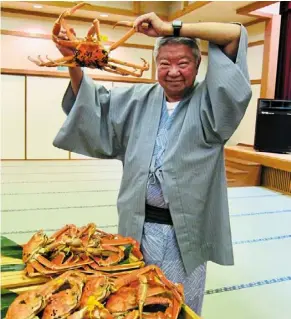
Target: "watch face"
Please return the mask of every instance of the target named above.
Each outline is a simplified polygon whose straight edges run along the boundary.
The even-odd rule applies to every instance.
[[[174,20],[172,24],[173,26],[174,27],[181,28],[182,24],[182,22],[178,20]]]
[[[180,36],[180,30],[182,26],[182,22],[178,20],[174,20],[172,23],[173,29],[173,35],[177,37]]]

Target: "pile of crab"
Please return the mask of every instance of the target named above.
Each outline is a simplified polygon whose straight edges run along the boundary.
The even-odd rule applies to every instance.
[[[25,272],[29,277],[40,276],[52,276],[61,274],[69,270],[79,270],[85,273],[92,274],[99,271],[106,272],[116,272],[127,271],[140,268],[144,266],[143,257],[141,252],[139,243],[131,237],[124,237],[120,235],[115,235],[107,233],[97,228],[95,224],[91,223],[87,225],[79,228],[75,225],[67,225],[49,237],[42,231],[35,233],[29,241],[23,245],[23,261],[26,265]]]
[[[168,280],[157,266],[150,265],[143,268],[135,270],[117,277],[113,276],[109,276],[103,273],[96,273],[93,275],[87,275],[79,271],[71,270],[66,272],[33,290],[26,291],[17,297],[9,308],[6,315],[6,319],[24,319],[35,318],[50,319],[54,318],[81,319],[135,319],[139,318],[152,319],[177,319],[182,305],[184,302],[184,297],[182,285],[178,284],[174,284]],[[155,312],[150,312],[152,305],[165,307],[166,308]]]

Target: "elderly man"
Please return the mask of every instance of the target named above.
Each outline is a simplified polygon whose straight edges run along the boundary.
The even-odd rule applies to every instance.
[[[154,52],[157,68],[158,84],[139,84],[126,88],[114,88],[109,91],[101,85],[97,85],[78,68],[70,68],[71,81],[63,100],[63,108],[68,116],[53,144],[57,147],[96,158],[117,159],[121,160],[123,165],[123,175],[118,199],[119,233],[126,236],[131,236],[140,241],[145,261],[159,266],[171,281],[184,283],[186,302],[197,314],[201,313],[205,284],[206,264],[208,260],[225,265],[233,265],[233,257],[227,198],[227,187],[224,165],[224,145],[240,123],[251,97],[251,90],[246,60],[247,42],[247,33],[244,27],[237,24],[211,23],[183,23],[176,21],[172,24],[159,19],[153,12],[137,18],[134,24],[137,31],[153,37],[162,37],[157,40]],[[208,68],[205,80],[199,84],[195,82],[201,58],[196,38],[209,41]],[[63,54],[68,54],[65,48],[58,47]],[[143,28],[146,21],[148,28]]]

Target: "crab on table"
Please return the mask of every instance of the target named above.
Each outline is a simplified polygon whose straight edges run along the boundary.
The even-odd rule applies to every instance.
[[[84,67],[101,69],[105,71],[125,76],[130,75],[137,77],[141,77],[144,71],[149,70],[149,65],[147,61],[142,58],[144,64],[140,65],[119,60],[110,57],[110,52],[117,48],[133,35],[136,31],[133,27],[118,41],[110,45],[107,49],[102,43],[100,31],[100,25],[98,19],[94,20],[92,25],[88,31],[87,36],[83,39],[78,39],[66,21],[65,18],[75,13],[79,9],[87,3],[79,3],[71,9],[63,12],[56,21],[53,27],[52,34],[52,39],[56,44],[73,49],[74,50],[74,54],[54,60],[47,56],[47,61],[43,60],[39,55],[37,60],[28,56],[28,59],[39,66],[50,67],[62,66],[73,67],[79,66]],[[65,29],[68,40],[63,39],[59,37],[62,27]],[[119,22],[117,25],[132,26],[132,23],[128,22]],[[125,66],[131,68],[132,70],[127,69],[120,66]]]
[[[132,271],[130,274],[120,276],[113,278],[101,273],[96,274],[93,276],[87,276],[77,271],[69,271],[41,286],[33,290],[30,290],[19,295],[10,306],[6,315],[6,319],[30,319],[34,318],[51,319],[55,318],[80,319],[136,319],[140,318],[149,319],[177,319],[182,306],[184,303],[184,296],[182,284],[175,284],[168,280],[157,266],[153,265],[149,265],[141,269]],[[161,305],[166,307],[166,311],[147,312],[146,306]]]
[[[98,229],[94,223],[90,223],[87,225],[79,228],[72,224],[66,225],[49,237],[42,231],[36,232],[27,243],[23,245],[23,261],[26,265],[25,273],[30,277],[38,276],[42,275],[46,276],[57,275],[68,270],[77,269],[84,271],[86,273],[92,273],[101,271],[110,272],[124,271],[144,267],[143,256],[141,252],[139,243],[131,237],[124,237],[120,235],[115,235],[107,233]]]

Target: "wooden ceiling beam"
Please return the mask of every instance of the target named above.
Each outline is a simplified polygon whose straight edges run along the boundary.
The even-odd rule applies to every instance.
[[[183,16],[196,10],[206,5],[211,3],[213,1],[195,1],[195,2],[190,4],[182,9],[175,12],[171,14],[169,14],[168,19],[168,21],[171,21]]]
[[[133,6],[133,11],[135,15],[140,15],[141,11],[140,1],[134,1],[132,2]]]
[[[1,68],[0,72],[3,74],[18,75],[33,76],[48,77],[69,78],[69,73],[67,72],[49,71],[42,71],[26,69],[19,69]],[[97,75],[93,74],[89,74],[90,77],[94,80],[108,81],[115,82],[137,83],[153,83],[157,82],[156,80],[144,78],[139,78],[116,76],[110,76],[105,74]]]
[[[57,19],[59,16],[59,14],[50,13],[38,12],[34,11],[24,10],[9,8],[1,8],[1,12],[25,15],[30,15],[38,17],[43,17]],[[92,23],[93,19],[91,18],[79,17],[73,16],[72,16],[65,18],[69,21],[77,21],[89,23]],[[110,25],[112,26],[116,24],[116,21],[112,21],[103,19],[98,19],[100,23],[106,25]],[[122,27],[124,26],[119,26]]]
[[[9,30],[1,29],[1,35],[6,35],[19,37],[32,38],[36,38],[48,40],[52,40],[52,38],[50,34],[39,34],[22,31],[13,31]],[[151,45],[138,44],[130,43],[124,43],[119,46],[122,47],[135,48],[142,49],[153,50],[155,46]],[[106,40],[108,41],[106,41],[101,42],[105,45],[112,45],[114,42]]]
[[[257,1],[245,6],[238,9],[236,11],[237,14],[251,16],[262,17],[268,19],[268,18],[272,18],[273,15],[271,14],[260,12],[254,12],[265,7],[273,4],[279,2],[277,1]]]
[[[259,18],[249,22],[242,24],[246,27],[247,27],[260,23],[264,22],[269,19],[267,18],[263,17],[265,18]]]
[[[137,16],[133,11],[134,10],[129,10],[116,8],[101,6],[94,5],[90,4],[87,4],[79,10],[84,10],[93,12],[97,12],[113,14],[119,15],[132,16],[134,17]],[[43,5],[57,7],[65,9],[70,9],[82,1],[75,1],[77,2],[69,1],[47,1],[43,2]],[[24,1],[27,3],[31,3],[35,4],[35,1]]]

